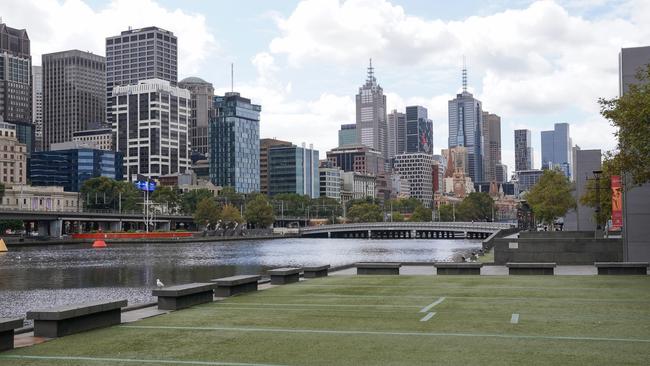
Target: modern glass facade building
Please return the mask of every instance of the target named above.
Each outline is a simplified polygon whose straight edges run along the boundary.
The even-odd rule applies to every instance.
[[[572,156],[571,152],[572,142],[570,136],[570,129],[568,123],[556,123],[553,131],[541,131],[542,163],[542,169],[551,169],[558,168],[569,178],[571,178],[571,168],[572,164],[571,160]]]
[[[433,154],[433,124],[432,120],[428,119],[428,112],[426,108],[421,106],[408,106],[406,109],[406,151],[400,151],[399,154],[406,153],[418,153]]]
[[[356,144],[357,133],[356,132],[356,124],[342,124],[338,133],[338,145],[339,147],[348,145],[352,145]]]
[[[515,171],[520,171],[529,170],[533,169],[533,149],[531,143],[531,131],[526,129],[514,130],[515,163]]]
[[[456,98],[448,102],[449,124],[449,139],[448,144],[449,148],[460,146],[466,147],[468,160],[466,173],[471,178],[473,182],[480,182],[483,178],[483,165],[482,128],[483,122],[482,103],[478,100],[474,98],[472,94],[464,90],[461,94],[457,94]]]
[[[77,149],[56,150],[36,152],[32,154],[29,165],[29,176],[32,186],[59,186],[64,187],[64,191],[73,192],[78,192],[86,180],[101,176],[118,180],[123,180],[122,153],[95,149],[89,149],[81,148]]]
[[[260,188],[260,152],[259,129],[261,106],[252,104],[250,99],[241,97],[239,93],[230,92],[222,96],[215,96],[213,112],[208,129],[210,160],[209,158],[210,179],[213,184],[224,187],[228,186],[233,187],[239,193],[259,192]]]
[[[312,198],[318,198],[320,195],[320,188],[318,151],[311,148],[292,146],[288,147],[274,147],[270,149],[269,158],[269,193],[271,196],[282,193],[295,193],[301,195],[306,195]]]
[[[483,182],[498,182],[502,181],[497,177],[497,165],[501,163],[501,117],[483,110],[483,122],[482,126],[483,142]]]
[[[356,142],[374,149],[380,151],[384,160],[388,159],[387,140],[388,136],[387,125],[387,120],[386,97],[383,93],[382,87],[378,84],[374,74],[374,69],[371,62],[368,68],[368,75],[365,84],[359,88],[359,92],[356,96]]]

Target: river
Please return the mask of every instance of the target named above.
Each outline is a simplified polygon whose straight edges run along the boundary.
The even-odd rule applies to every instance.
[[[166,286],[207,280],[239,274],[264,274],[267,269],[275,267],[331,264],[335,266],[364,261],[434,261],[447,260],[480,248],[480,241],[473,240],[417,239],[391,240],[291,238],[287,239],[200,243],[152,244],[114,244],[104,249],[93,249],[89,245],[66,245],[11,248],[9,252],[0,253],[0,317],[22,317],[29,310],[53,306],[99,300],[127,298],[130,305],[156,300],[150,295],[158,277]]]

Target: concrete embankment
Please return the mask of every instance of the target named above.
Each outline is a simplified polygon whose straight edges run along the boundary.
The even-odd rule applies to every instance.
[[[117,239],[105,240],[107,244],[165,244],[203,242],[241,241],[248,240],[273,240],[299,237],[296,235],[265,235],[261,236],[202,236],[187,238],[161,239]],[[4,239],[8,247],[44,246],[53,245],[71,245],[92,244],[93,240],[89,239],[50,239],[28,240],[19,241],[17,238],[8,237]]]

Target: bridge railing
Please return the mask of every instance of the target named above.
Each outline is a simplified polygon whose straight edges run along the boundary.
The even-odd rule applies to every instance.
[[[366,229],[370,230],[379,228],[382,229],[392,228],[415,229],[440,229],[477,230],[492,230],[507,229],[515,226],[515,224],[507,223],[483,222],[376,222],[374,223],[337,224],[301,228],[301,232],[307,233],[312,232],[325,232],[331,230],[335,230],[339,231],[348,229],[353,230],[357,230]]]
[[[144,214],[141,210],[122,210],[122,211],[107,209],[70,208],[60,208],[40,209],[26,208],[4,207],[0,205],[0,213],[14,213],[37,214],[59,214],[63,215],[68,214],[84,214],[113,215],[136,216],[140,216]],[[164,213],[162,214],[157,214],[158,217],[176,217],[183,218],[192,217],[189,215]]]

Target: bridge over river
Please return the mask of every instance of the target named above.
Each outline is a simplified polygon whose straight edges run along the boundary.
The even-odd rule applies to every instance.
[[[311,227],[305,227],[300,229],[301,236],[306,237],[333,238],[369,238],[376,239],[451,238],[485,239],[499,230],[512,228],[517,225],[510,223],[480,222],[378,222],[376,223],[361,223],[326,225]]]

